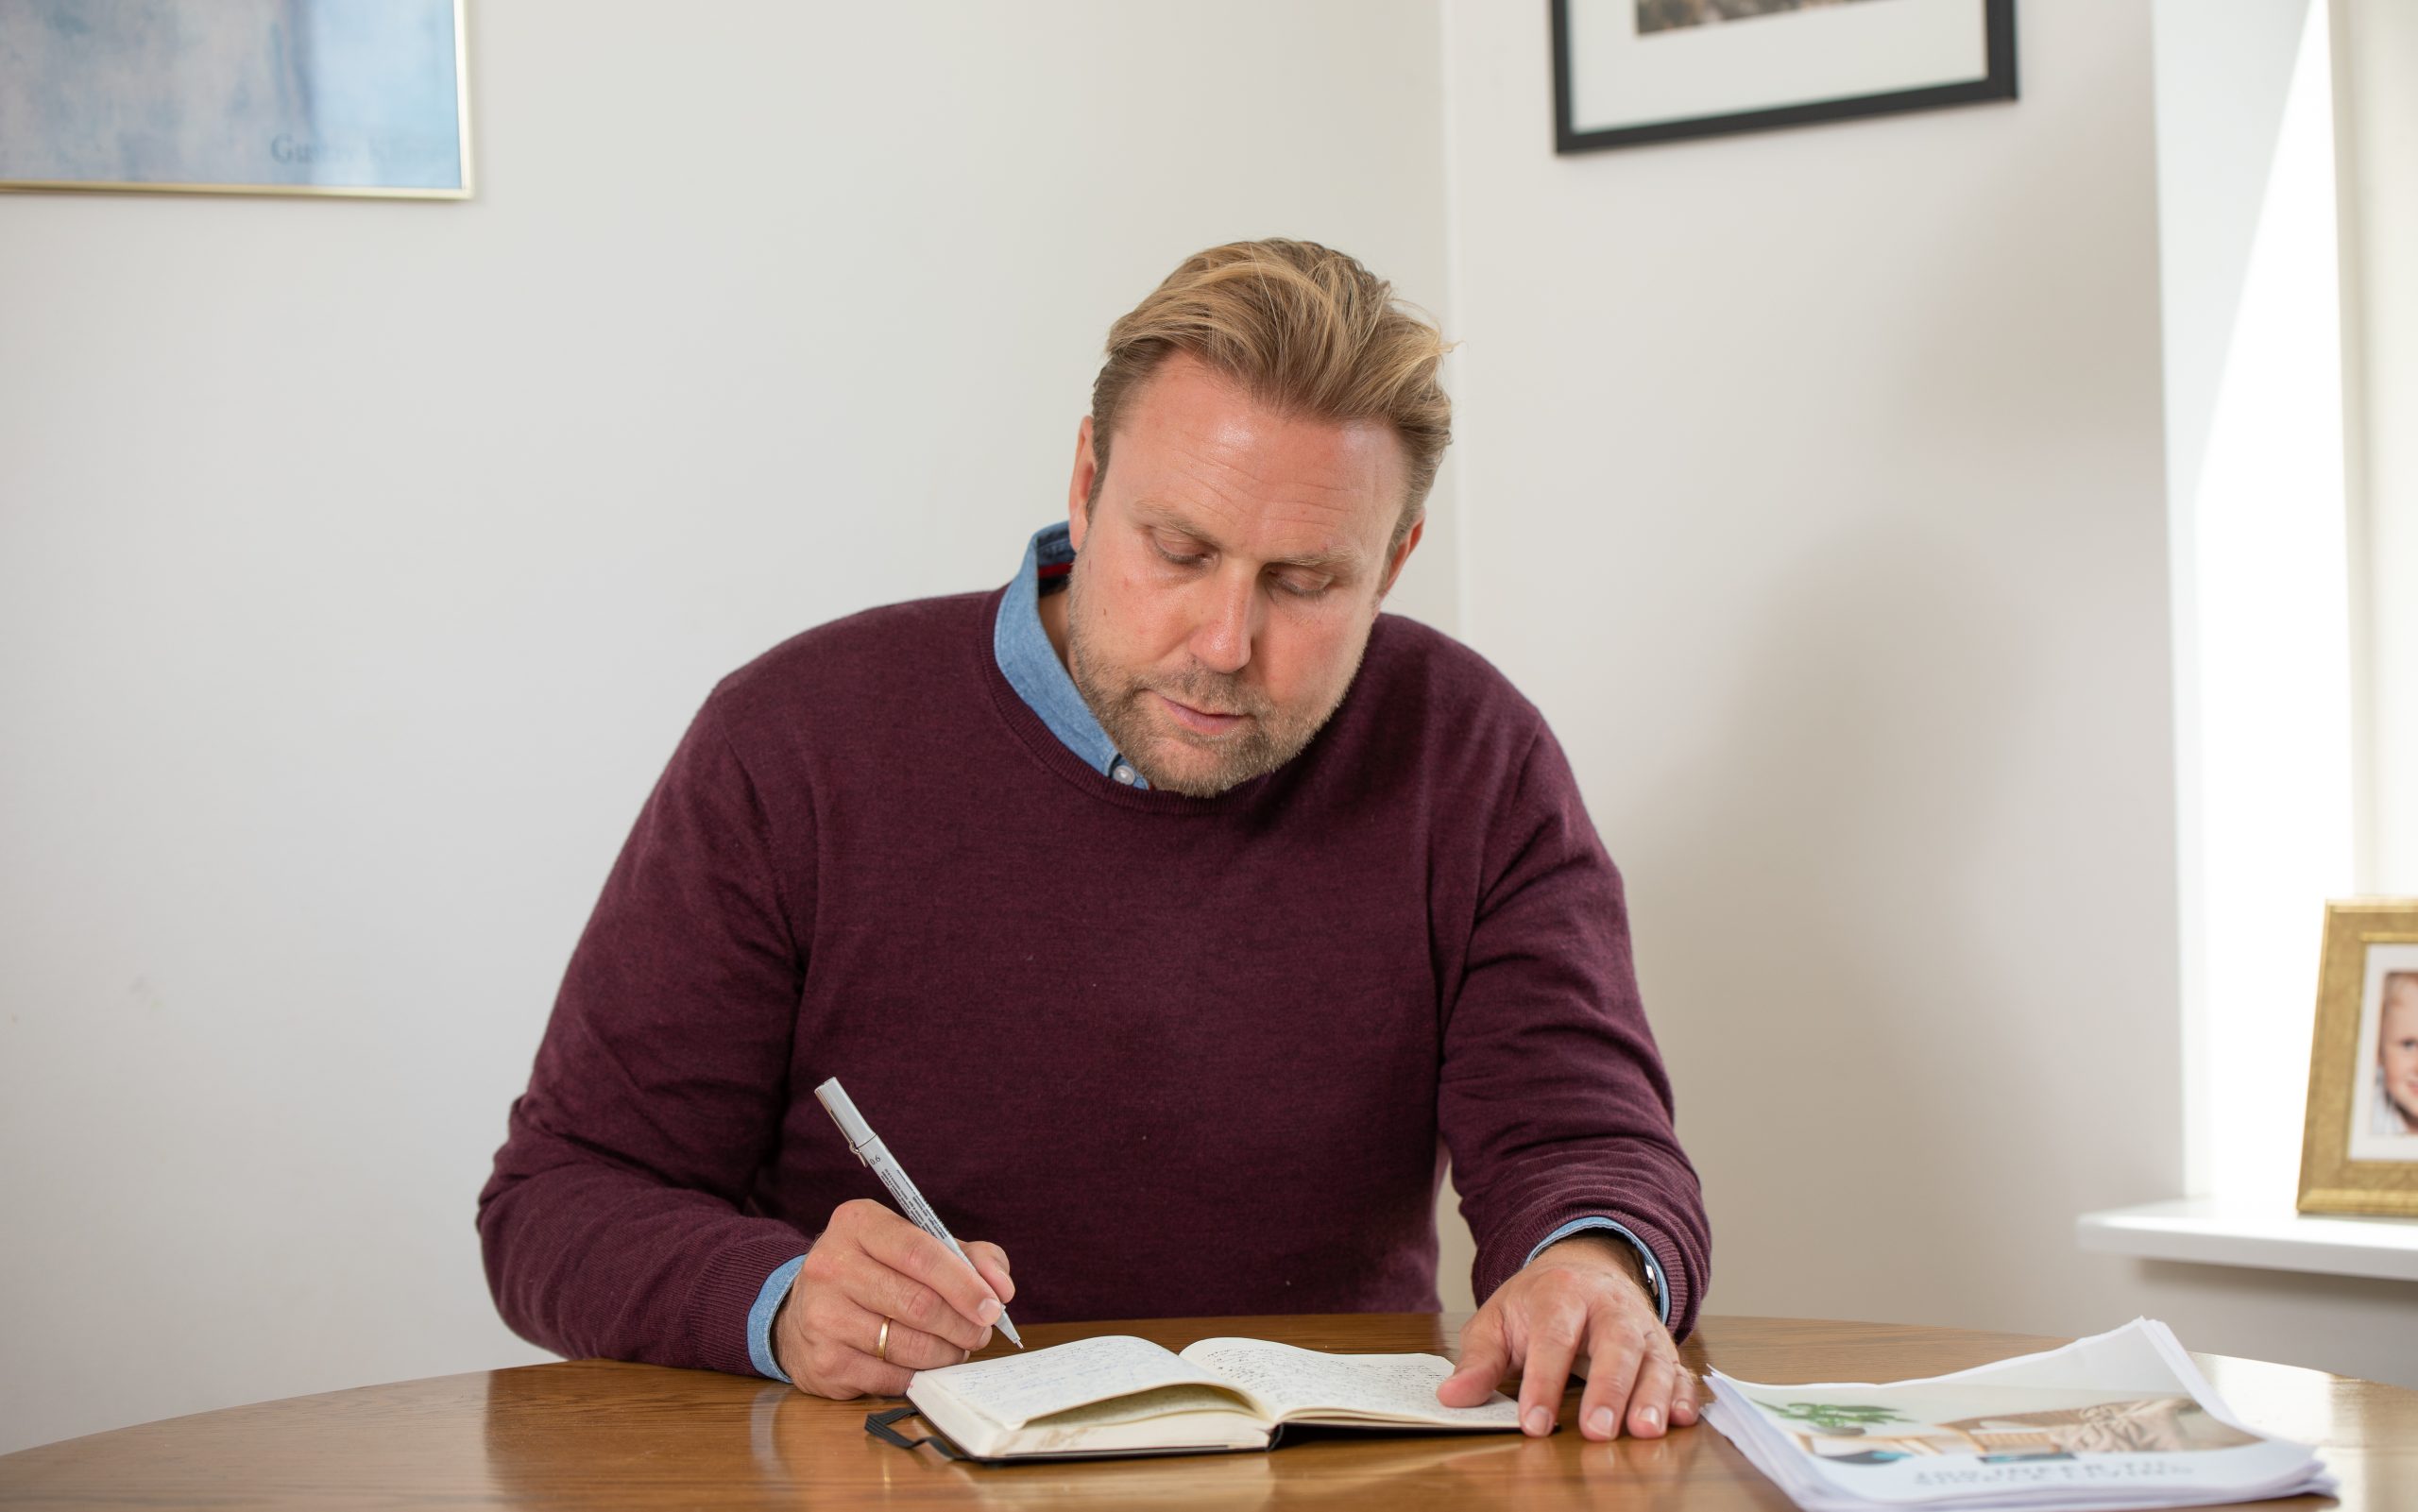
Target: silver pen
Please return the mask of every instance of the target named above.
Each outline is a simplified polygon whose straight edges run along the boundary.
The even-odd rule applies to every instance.
[[[867,1123],[835,1077],[817,1086],[815,1094],[841,1130],[856,1156],[877,1174],[907,1217],[945,1245],[972,1268],[973,1263]],[[1003,1308],[996,1326],[1020,1350],[1025,1346]]]

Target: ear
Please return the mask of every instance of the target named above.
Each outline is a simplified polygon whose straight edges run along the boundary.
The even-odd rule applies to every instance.
[[[1068,497],[1070,545],[1080,554],[1090,520],[1088,505],[1098,470],[1093,446],[1094,421],[1087,414],[1080,423]]]
[[[1381,608],[1384,598],[1389,593],[1413,551],[1423,536],[1424,521],[1423,518],[1413,526],[1390,559],[1377,595],[1377,604],[1372,609],[1372,617],[1377,608]]]

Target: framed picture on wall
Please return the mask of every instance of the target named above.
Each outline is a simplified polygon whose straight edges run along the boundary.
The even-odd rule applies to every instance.
[[[472,195],[463,0],[0,0],[0,189],[129,191],[463,199]]]
[[[1557,152],[1572,153],[2017,97],[2014,0],[1551,0]]]
[[[2418,1215],[2418,900],[2331,902],[2326,910],[2298,1202],[2302,1212]]]

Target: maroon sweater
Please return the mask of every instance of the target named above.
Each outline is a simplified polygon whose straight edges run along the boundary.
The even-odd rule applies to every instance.
[[[478,1213],[488,1279],[506,1322],[553,1351],[750,1373],[746,1318],[769,1273],[805,1249],[837,1203],[880,1194],[810,1093],[836,1074],[958,1237],[1000,1243],[1016,1266],[1018,1321],[1437,1308],[1433,1201],[1446,1148],[1477,1245],[1475,1293],[1490,1295],[1553,1229],[1587,1213],[1613,1216],[1654,1249],[1670,1288],[1673,1333],[1690,1327],[1707,1278],[1708,1232],[1695,1175],[1674,1139],[1670,1090],[1637,998],[1621,886],[1541,716],[1477,655],[1414,621],[1381,616],[1354,686],[1330,724],[1292,764],[1212,800],[1121,787],[1068,751],[1005,681],[991,653],[997,592],[896,604],[806,632],[723,681],[707,702],[640,814],[576,951]]]

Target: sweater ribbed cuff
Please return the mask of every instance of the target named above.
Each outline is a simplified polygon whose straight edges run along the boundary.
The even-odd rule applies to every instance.
[[[809,1249],[813,1241],[787,1225],[768,1220],[752,1227],[748,1236],[716,1251],[704,1265],[693,1286],[687,1314],[690,1348],[700,1367],[749,1377],[759,1374],[751,1346],[750,1317],[763,1292],[768,1276]]]

